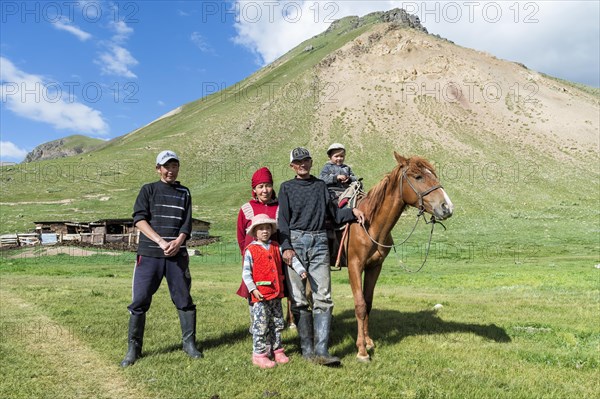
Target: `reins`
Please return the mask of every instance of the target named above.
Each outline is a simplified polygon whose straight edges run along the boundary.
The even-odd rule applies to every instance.
[[[404,170],[400,179],[399,187],[401,198],[402,200],[402,183],[405,178],[411,188],[418,197],[419,203],[419,211],[416,217],[415,223],[409,234],[401,243],[388,245],[377,242],[369,233],[364,224],[361,225],[365,233],[374,244],[384,248],[393,248],[395,253],[397,254],[396,247],[404,244],[412,236],[421,217],[422,217],[426,224],[432,224],[428,241],[428,244],[424,259],[420,267],[414,271],[402,266],[402,269],[409,273],[415,273],[420,271],[424,266],[427,260],[429,253],[435,224],[440,224],[446,231],[446,227],[441,222],[437,221],[432,214],[431,218],[429,222],[426,220],[424,215],[425,211],[423,204],[423,198],[435,190],[443,188],[441,185],[437,185],[421,193],[417,191],[406,175],[406,170]]]

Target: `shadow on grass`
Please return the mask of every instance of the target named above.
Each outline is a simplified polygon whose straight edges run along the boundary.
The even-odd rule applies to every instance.
[[[248,327],[238,327],[231,331],[223,332],[221,335],[209,338],[202,338],[202,332],[199,330],[203,327],[198,323],[198,335],[196,341],[198,348],[202,350],[216,348],[225,344],[229,344],[246,339],[250,336],[248,331]],[[149,356],[174,352],[183,350],[181,341],[174,341],[178,343],[161,347],[154,350],[146,351],[144,352],[145,356]]]
[[[455,333],[468,333],[501,343],[512,342],[505,330],[493,324],[485,325],[469,323],[462,323],[442,320],[434,311],[406,312],[391,310],[373,310],[370,319],[370,333],[375,343],[395,344],[410,336],[431,335],[441,335]],[[202,327],[199,323],[199,335],[197,339],[197,346],[203,350],[217,348],[225,344],[230,344],[250,338],[247,325],[240,325],[231,330],[206,338],[201,331]],[[346,310],[339,314],[335,314],[333,322],[330,342],[331,346],[337,345],[346,340],[349,333],[355,342],[357,326],[354,311]],[[174,341],[170,344],[145,352],[144,356],[150,356],[174,352],[181,350],[181,341]],[[284,345],[289,353],[300,352],[296,335],[284,334]],[[357,353],[353,342],[335,351],[335,355],[341,357]]]
[[[395,344],[410,336],[431,335],[441,335],[453,333],[465,333],[472,334],[501,343],[512,342],[505,330],[493,324],[485,325],[441,320],[434,311],[404,312],[389,310],[373,310],[369,320],[369,331],[372,339],[377,343]],[[357,329],[355,314],[353,310],[346,310],[340,314],[336,314],[333,321],[331,337],[331,344],[338,344],[343,341],[350,331],[355,341]],[[343,356],[357,352],[356,346],[352,343],[335,352],[337,356]]]

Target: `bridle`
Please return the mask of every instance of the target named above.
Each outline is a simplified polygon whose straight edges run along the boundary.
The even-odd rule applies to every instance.
[[[396,247],[404,244],[412,235],[421,217],[424,219],[426,224],[431,224],[430,236],[428,241],[428,245],[424,260],[420,267],[414,272],[403,267],[404,270],[408,272],[413,273],[420,271],[423,267],[428,257],[433,231],[435,224],[440,224],[446,230],[445,226],[440,222],[436,220],[435,216],[431,216],[430,221],[426,220],[424,215],[425,209],[423,202],[423,198],[434,191],[444,187],[440,184],[436,185],[422,192],[418,191],[408,178],[407,174],[408,168],[405,168],[402,172],[402,176],[400,179],[399,190],[402,201],[406,203],[403,198],[403,189],[402,184],[404,179],[405,180],[418,198],[418,209],[419,211],[416,217],[415,223],[409,235],[399,244],[386,245],[378,242],[372,238],[364,224],[362,226],[366,234],[373,243],[384,248],[393,248],[396,253]]]
[[[443,189],[443,185],[439,184],[432,187],[423,192],[419,192],[414,186],[408,178],[407,173],[407,168],[403,171],[399,186],[400,188],[400,196],[404,203],[404,201],[402,197],[403,193],[402,188],[402,184],[403,180],[407,180],[406,181],[410,187],[418,197],[418,208],[421,215],[424,211],[423,198],[432,192],[439,189]],[[432,216],[434,219],[435,221],[435,216]]]

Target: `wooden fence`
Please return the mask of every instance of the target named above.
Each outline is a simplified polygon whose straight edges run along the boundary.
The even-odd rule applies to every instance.
[[[79,242],[88,243],[96,245],[103,245],[109,243],[124,243],[128,245],[139,244],[139,233],[117,234],[93,233],[70,234],[64,233],[43,233],[41,236],[36,233],[19,233],[17,234],[6,234],[0,236],[0,246],[12,246],[47,245],[60,244],[64,242]]]
[[[36,245],[40,244],[39,234],[33,233],[19,233],[17,234],[5,234],[0,236],[0,246],[17,246]]]

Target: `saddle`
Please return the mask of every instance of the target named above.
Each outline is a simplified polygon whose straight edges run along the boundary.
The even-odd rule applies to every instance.
[[[359,200],[366,195],[363,189],[362,178],[356,181],[351,183],[348,188],[339,195],[338,200],[338,207],[341,208],[347,207],[354,208],[357,204]]]
[[[347,260],[343,248],[345,247],[342,244],[346,237],[349,224],[347,224],[340,226],[333,226],[332,224],[328,224],[327,231],[330,254],[330,270],[337,270],[347,266]],[[362,179],[363,178],[351,183],[350,186],[337,197],[339,208],[349,208],[351,209],[357,206],[366,195],[365,191],[363,190]]]

